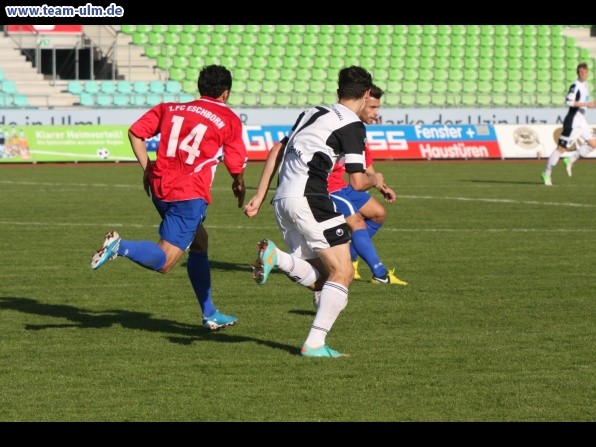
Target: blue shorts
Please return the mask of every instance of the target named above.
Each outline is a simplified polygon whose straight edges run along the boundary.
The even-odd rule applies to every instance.
[[[335,206],[336,210],[344,215],[344,217],[349,217],[357,212],[371,199],[371,195],[365,191],[356,191],[349,185],[341,189],[330,194],[330,196]]]
[[[185,251],[189,248],[194,238],[196,231],[205,219],[207,206],[206,202],[202,199],[195,199],[183,201],[168,202],[162,201],[152,196],[153,204],[162,218],[162,221],[159,227],[159,234],[162,239],[172,244]]]

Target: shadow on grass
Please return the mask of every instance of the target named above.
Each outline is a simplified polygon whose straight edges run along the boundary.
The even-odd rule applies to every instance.
[[[288,313],[299,315],[303,315],[312,316],[316,315],[316,311],[314,310],[311,311],[309,310],[295,309],[297,310],[290,310]]]
[[[233,271],[240,271],[247,272],[248,274],[252,273],[252,260],[250,266],[247,262],[242,264],[236,263],[222,262],[209,259],[210,270]],[[187,261],[183,261],[178,264],[181,268],[187,269]]]
[[[224,262],[209,260],[210,268],[211,272],[219,270],[220,271],[228,272],[231,271],[237,271],[246,272],[248,278],[252,278],[252,262],[250,265],[246,264],[242,264],[234,263]],[[281,271],[276,269],[270,273],[270,278],[273,275],[286,275]],[[179,263],[179,267],[186,269],[187,267],[187,260]]]
[[[0,309],[6,309],[15,310],[23,313],[67,319],[70,323],[45,324],[36,325],[32,324],[25,325],[25,329],[34,331],[39,330],[62,328],[79,328],[83,329],[96,328],[107,328],[117,325],[127,329],[140,330],[165,334],[170,342],[185,345],[189,345],[197,341],[214,341],[228,343],[252,342],[299,355],[299,347],[244,336],[234,335],[224,331],[233,330],[229,328],[216,331],[211,331],[199,325],[193,325],[176,322],[171,320],[153,318],[151,314],[117,309],[111,309],[100,312],[78,308],[74,306],[43,303],[30,298],[0,297]]]

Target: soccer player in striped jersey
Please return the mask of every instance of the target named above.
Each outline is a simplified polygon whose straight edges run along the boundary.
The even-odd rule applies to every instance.
[[[258,243],[258,255],[253,268],[253,278],[260,284],[264,284],[273,268],[277,266],[293,280],[313,290],[321,290],[320,301],[311,329],[301,350],[301,355],[307,357],[343,357],[347,355],[330,348],[326,343],[326,338],[338,316],[347,304],[349,286],[352,281],[354,272],[349,253],[350,230],[343,215],[336,211],[328,193],[328,176],[339,157],[345,157],[345,168],[354,189],[364,190],[381,185],[385,182],[381,173],[367,174],[364,157],[366,131],[359,117],[366,105],[372,85],[372,75],[362,67],[352,66],[340,70],[338,78],[338,103],[330,106],[316,106],[300,114],[289,135],[272,149],[264,166],[256,194],[243,210],[248,217],[256,216],[265,197],[278,163],[280,167],[276,192],[272,202],[277,223],[289,253],[279,250],[269,238]]]
[[[562,155],[575,145],[576,150],[571,152],[564,159],[568,176],[572,176],[572,166],[579,158],[586,157],[592,150],[596,149],[596,137],[593,130],[589,125],[585,117],[586,109],[595,107],[595,101],[591,100],[589,88],[587,81],[589,71],[586,63],[580,63],[577,67],[577,71],[578,79],[572,83],[566,97],[566,104],[569,108],[563,122],[563,130],[559,138],[557,147],[550,156],[547,161],[545,169],[541,175],[543,182],[546,186],[552,186],[551,174],[553,169],[558,163]]]
[[[345,170],[343,160],[339,159],[328,179],[328,190],[337,210],[344,215],[352,233],[352,242],[350,246],[351,257],[355,272],[355,279],[361,279],[358,270],[358,256],[363,259],[372,272],[372,283],[377,284],[390,284],[407,285],[407,283],[395,276],[394,269],[388,270],[381,260],[371,239],[382,226],[386,217],[386,210],[368,191],[357,191],[347,184],[344,178]],[[360,117],[364,123],[371,124],[378,121],[381,98],[384,91],[374,84],[365,108]],[[387,203],[393,203],[397,197],[394,191],[384,183],[378,189]],[[365,154],[367,172],[374,173],[372,154],[366,147]]]

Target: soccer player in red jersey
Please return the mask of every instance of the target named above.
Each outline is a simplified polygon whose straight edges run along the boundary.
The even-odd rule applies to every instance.
[[[387,269],[382,262],[376,251],[372,238],[385,222],[386,212],[383,206],[367,191],[357,191],[345,181],[345,163],[341,158],[334,166],[328,178],[328,191],[337,211],[343,214],[352,232],[350,248],[351,256],[355,272],[354,279],[361,279],[358,270],[358,256],[362,258],[371,270],[373,277],[372,282],[376,284],[390,284],[407,285],[407,283],[395,276],[394,269]],[[365,109],[360,115],[361,120],[366,124],[371,124],[378,121],[383,90],[373,84]],[[377,188],[387,203],[393,203],[397,197],[394,191],[384,183]],[[365,153],[366,172],[371,174],[375,172],[372,165],[373,157],[367,145]]]
[[[166,274],[189,249],[187,272],[201,308],[204,326],[211,330],[235,324],[238,318],[220,313],[212,302],[210,269],[208,258],[208,239],[206,231],[202,224],[206,216],[207,207],[211,202],[211,186],[217,166],[222,161],[233,179],[232,190],[238,201],[238,207],[243,208],[245,189],[243,175],[247,159],[247,150],[242,138],[242,125],[240,119],[226,104],[232,85],[232,75],[224,66],[210,65],[202,69],[198,78],[199,99],[185,103],[162,103],[152,108],[139,118],[129,129],[129,137],[133,151],[144,172],[143,181],[144,188],[162,219],[159,229],[159,242],[125,240],[115,231],[108,232],[102,247],[92,256],[91,269],[97,269],[108,261],[117,257],[125,257],[145,268]],[[149,160],[145,140],[153,137],[160,133],[160,139],[155,162]]]

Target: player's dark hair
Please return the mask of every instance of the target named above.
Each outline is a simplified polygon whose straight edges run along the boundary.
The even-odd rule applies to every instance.
[[[337,93],[339,99],[361,99],[367,91],[372,87],[372,76],[368,71],[361,67],[353,65],[340,70],[338,76],[338,86]]]
[[[219,98],[225,90],[231,90],[232,84],[232,76],[230,71],[224,66],[214,64],[206,66],[200,71],[197,83],[199,92],[201,96],[206,96],[214,98]]]
[[[374,83],[371,87],[370,92],[370,96],[376,99],[379,99],[379,101],[384,93],[384,92],[382,89],[375,84]]]

